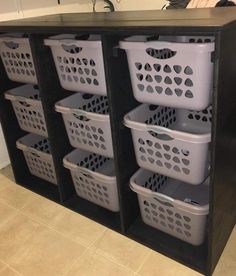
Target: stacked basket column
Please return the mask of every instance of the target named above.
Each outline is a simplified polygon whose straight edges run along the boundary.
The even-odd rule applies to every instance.
[[[106,94],[106,84],[101,39],[97,36],[88,36],[83,40],[75,35],[58,35],[45,40],[45,44],[51,47],[52,52],[55,64],[61,85],[64,89],[79,92],[59,102],[55,106],[57,111],[62,114],[68,137],[71,145],[77,149],[65,157],[63,161],[65,167],[70,170],[77,195],[105,208],[115,212],[119,210],[117,186],[115,174],[113,166],[113,152],[108,101]]]
[[[34,63],[30,46],[29,39],[20,34],[11,34],[0,37],[0,51],[2,60],[7,74],[10,80],[29,84],[23,85],[5,92],[5,98],[11,100],[13,108],[17,118],[20,128],[30,133],[17,141],[16,146],[23,151],[27,165],[31,174],[46,180],[54,184],[57,184],[55,173],[55,170],[50,149],[49,140],[47,139],[48,135],[46,124],[39,91],[37,85],[37,81]]]
[[[204,182],[209,174],[209,144],[211,140],[211,113],[212,69],[211,54],[215,47],[211,37],[167,37],[161,36],[158,41],[147,41],[148,37],[131,37],[120,43],[120,47],[126,50],[134,96],[139,102],[144,103],[126,115],[124,119],[125,125],[131,129],[137,163],[142,168],[130,180],[131,189],[136,192],[138,196],[142,219],[147,224],[194,245],[200,245],[204,240],[205,235],[206,218],[209,210],[208,201],[208,181]]]

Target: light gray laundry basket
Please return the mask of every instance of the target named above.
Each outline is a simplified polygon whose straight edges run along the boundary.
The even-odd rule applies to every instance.
[[[203,184],[196,186],[191,186],[186,183],[175,180],[140,168],[132,177],[130,181],[130,186],[133,191],[137,193],[142,219],[145,223],[151,226],[196,246],[202,244],[204,240],[206,231],[207,216],[209,212],[209,180],[206,180]]]
[[[22,129],[28,132],[35,133],[47,137],[48,135],[45,118],[39,93],[38,87],[28,84],[10,90],[5,92],[5,99],[11,100],[13,108],[17,118],[19,124]]]
[[[22,34],[6,34],[1,36],[0,37],[0,53],[6,72],[8,76],[11,80],[19,82],[37,84],[35,69],[30,46],[29,39],[22,36]]]
[[[63,162],[65,167],[70,170],[77,195],[98,205],[115,212],[119,211],[119,206],[117,186],[116,179],[114,171],[114,164],[113,160],[106,157],[85,151],[77,149],[64,157]]]
[[[110,121],[108,110],[108,100],[106,96],[101,96],[81,93],[77,93],[55,104],[56,111],[62,113],[66,129],[70,142],[73,147],[78,148],[84,149],[104,156],[113,157],[113,152],[111,132]]]
[[[125,49],[127,54],[134,96],[139,102],[146,103],[196,110],[202,110],[210,106],[211,100],[213,65],[211,58],[212,53],[214,50],[214,42],[195,43],[191,43],[193,37],[189,38],[181,36],[174,39],[178,42],[156,40],[158,41],[143,41],[145,38],[140,39],[141,41],[137,41],[137,37],[132,42],[133,37],[129,38],[124,41],[120,41],[120,48]],[[167,37],[161,36],[160,39],[172,40],[175,37]],[[191,41],[184,43],[181,41]]]
[[[79,36],[77,40],[75,34],[63,34],[54,36],[44,40],[45,45],[50,46],[51,48],[54,60],[61,85],[64,89],[80,92],[102,95],[106,95],[106,82],[105,77],[103,56],[101,39],[99,35],[92,35],[88,36],[87,40],[82,40]]]
[[[207,177],[209,168],[208,165],[208,155],[209,143],[211,140],[211,126],[212,108],[210,107],[203,111],[192,111],[145,104],[142,104],[127,114],[124,118],[124,123],[127,127],[131,128],[134,147],[137,161],[140,167],[192,184],[199,184]]]
[[[16,143],[17,148],[23,151],[25,159],[27,163],[29,170],[31,174],[57,185],[57,182],[54,165],[49,142],[47,138],[34,134],[29,134],[19,139]]]

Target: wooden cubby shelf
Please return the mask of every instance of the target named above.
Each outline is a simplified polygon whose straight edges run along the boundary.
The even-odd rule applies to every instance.
[[[236,77],[236,63],[234,58],[236,46],[236,8],[232,8],[169,11],[157,11],[73,14],[62,14],[5,22],[0,22],[0,33],[23,33],[29,38],[45,117],[58,184],[57,186],[31,175],[29,171],[22,152],[16,148],[16,140],[27,134],[19,126],[10,101],[4,98],[4,91],[22,85],[9,80],[0,58],[0,118],[16,182],[21,185],[83,215],[88,217],[141,243],[206,275],[212,274],[234,226],[236,219],[236,183],[235,177],[236,135]],[[120,40],[131,35],[148,35],[171,35],[212,36],[215,40],[215,49],[212,59],[214,66],[213,74],[212,129],[209,212],[207,228],[207,236],[205,242],[200,246],[194,246],[155,229],[143,223],[140,214],[137,196],[129,187],[129,179],[138,168],[135,157],[130,129],[123,126],[123,116],[139,104],[134,98],[131,85],[126,53],[117,47]],[[76,196],[70,173],[63,165],[62,158],[73,150],[69,142],[61,114],[57,113],[54,107],[56,102],[76,92],[66,91],[61,87],[50,48],[43,43],[45,38],[59,34],[97,34],[101,35],[110,119],[114,154],[115,172],[117,180],[120,208],[120,212],[112,212]]]

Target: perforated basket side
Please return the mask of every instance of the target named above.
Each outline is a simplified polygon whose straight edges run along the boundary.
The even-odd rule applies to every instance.
[[[27,164],[28,167],[31,173],[32,174],[38,177],[57,185],[57,181],[56,176],[55,169],[50,149],[50,145],[48,139],[45,138],[41,136],[34,134],[29,134],[18,140],[16,144],[19,149],[23,151]]]
[[[47,137],[48,137],[48,134],[43,110],[38,89],[30,85],[24,85],[11,90],[5,92],[5,98],[11,100],[13,108],[17,118],[19,124],[22,129],[28,132],[33,133]]]
[[[58,39],[60,40],[52,39],[45,40],[45,44],[50,46],[52,51],[53,56],[60,82],[63,88],[74,91],[102,95],[106,95],[106,87],[104,67],[103,56],[102,50],[101,41],[90,41],[70,39]]]
[[[64,166],[70,170],[77,194],[81,197],[86,199],[98,205],[108,209],[115,212],[119,211],[118,193],[117,188],[116,179],[114,175],[113,166],[114,166],[113,161],[108,159],[108,158],[91,153],[80,150],[75,150],[63,159]]]
[[[168,179],[164,176],[157,175],[141,169],[131,178],[130,184],[132,188],[138,195],[140,209],[143,221],[147,224],[178,238],[194,245],[199,245],[204,241],[205,235],[205,229],[207,217],[209,210],[209,206],[205,205],[201,207],[197,207],[187,203],[179,202],[175,200],[157,192],[167,190],[169,189],[169,194],[174,185],[179,183],[172,183],[169,188],[167,187],[168,183]],[[173,192],[172,191],[174,197],[174,190]]]
[[[199,114],[195,112],[175,111],[175,109],[164,107],[156,107],[150,110],[147,105],[142,105],[125,115],[125,125],[131,128],[132,135],[136,158],[138,165],[143,168],[177,179],[187,182],[194,185],[198,185],[206,178],[209,173],[209,167],[208,163],[209,159],[208,152],[210,139],[210,122],[200,122],[197,120],[193,122],[190,118],[188,123],[185,119],[188,115]],[[190,133],[184,131],[196,131]],[[199,124],[195,126],[196,121]],[[178,130],[182,127],[182,131]],[[175,130],[176,125],[178,128]],[[159,124],[158,126],[154,124]]]
[[[36,74],[29,42],[29,38],[1,37],[0,42],[0,52],[1,56],[6,72],[10,80],[27,83],[37,84]]]
[[[209,106],[211,102],[212,76],[213,65],[211,61],[211,53],[214,49],[214,43],[178,43],[161,41],[143,42],[130,42],[124,41],[120,43],[120,47],[126,50],[129,66],[134,96],[140,102],[182,108],[197,110],[202,110]]]
[[[56,104],[56,110],[62,113],[67,132],[71,145],[76,148],[80,148],[99,154],[110,157],[113,157],[112,137],[111,136],[110,119],[108,113],[108,102],[107,97],[101,96],[92,96],[92,98],[83,99],[83,94],[78,94],[61,101]]]

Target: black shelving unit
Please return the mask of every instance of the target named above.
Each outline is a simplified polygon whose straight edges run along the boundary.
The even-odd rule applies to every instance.
[[[34,191],[123,234],[206,275],[212,274],[236,221],[236,188],[235,175],[236,137],[236,97],[234,91],[236,84],[236,64],[234,60],[236,45],[236,8],[224,8],[220,9],[212,9],[164,11],[126,12],[87,14],[69,14],[55,15],[0,23],[0,32],[23,32],[29,37],[34,60],[37,78],[48,130],[58,183],[58,187],[31,175],[28,170],[22,152],[16,148],[15,144],[18,139],[26,134],[19,127],[10,102],[4,99],[4,91],[20,85],[9,80],[0,60],[0,117],[7,145],[16,182]],[[211,156],[210,187],[210,211],[208,219],[207,238],[201,246],[195,247],[144,224],[141,219],[136,194],[129,189],[129,179],[138,168],[135,159],[130,131],[123,126],[123,116],[139,104],[133,97],[126,56],[125,52],[117,49],[118,41],[129,35],[143,35],[141,34],[164,35],[207,35],[215,37],[215,49],[212,59],[214,63],[213,106]],[[120,211],[115,213],[82,199],[76,196],[71,177],[67,169],[63,167],[62,158],[73,149],[69,143],[61,115],[55,112],[54,107],[55,103],[73,93],[61,88],[50,49],[43,44],[43,39],[49,36],[64,33],[89,34],[101,34],[106,78],[114,153],[114,157],[120,205]]]

